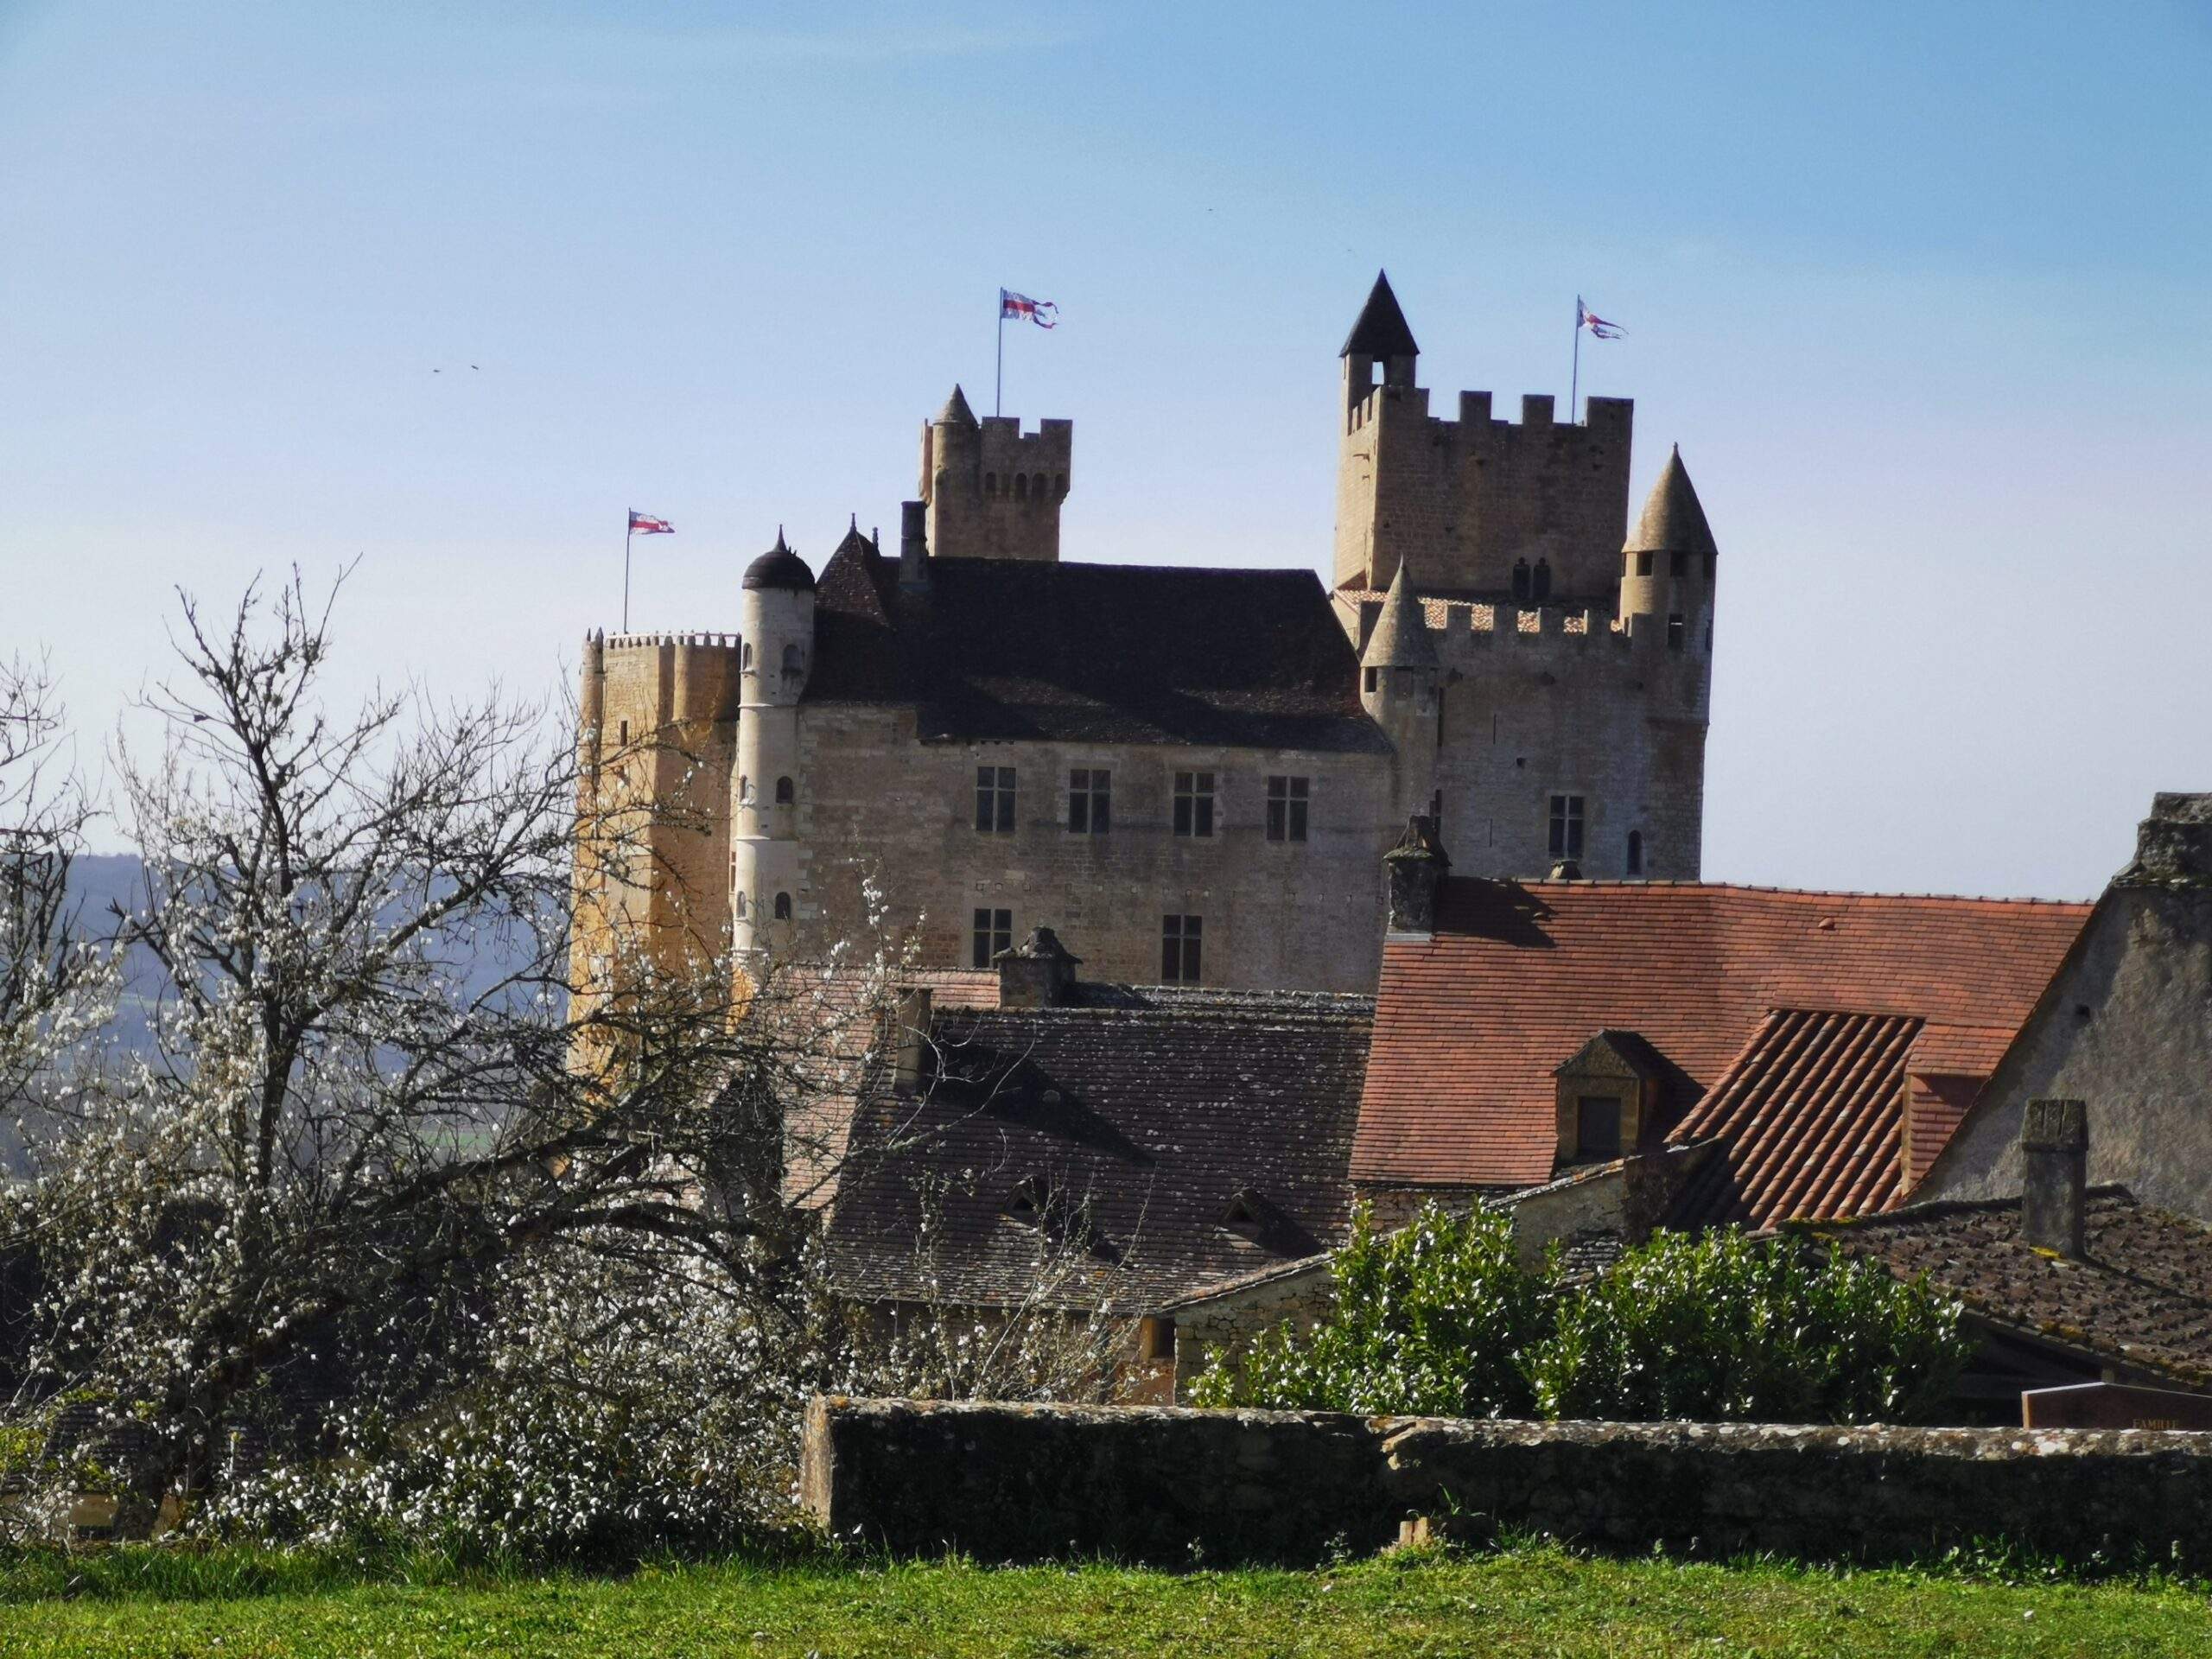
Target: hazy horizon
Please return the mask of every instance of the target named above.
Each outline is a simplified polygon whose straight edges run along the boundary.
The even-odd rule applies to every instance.
[[[1058,302],[1059,328],[1007,327],[1007,413],[1076,422],[1067,557],[1327,569],[1338,346],[1379,265],[1389,269],[1440,410],[1463,388],[1566,396],[1576,294],[1630,333],[1583,347],[1581,391],[1637,399],[1636,496],[1678,441],[1722,548],[1705,837],[1707,878],[1802,887],[2086,897],[2126,860],[2154,789],[2212,788],[2202,619],[2212,607],[2212,149],[2202,132],[2212,29],[2201,7],[1855,8],[1848,16],[1753,7],[1057,9],[1034,23],[989,10],[550,3],[353,9],[0,2],[1,549],[17,594],[0,652],[48,651],[92,748],[162,659],[176,583],[226,605],[253,572],[301,565],[313,584],[360,559],[338,622],[337,694],[413,677],[440,696],[567,684],[584,630],[619,621],[624,512],[663,513],[677,532],[637,543],[635,626],[734,628],[738,574],[782,527],[817,569],[854,514],[895,539],[899,500],[915,493],[916,433],[957,379],[988,411],[997,287]]]

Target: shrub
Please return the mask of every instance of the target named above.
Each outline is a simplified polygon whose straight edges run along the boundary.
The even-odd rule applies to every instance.
[[[1458,1216],[1429,1203],[1400,1231],[1378,1235],[1364,1206],[1356,1214],[1351,1237],[1334,1259],[1335,1313],[1306,1336],[1287,1323],[1262,1337],[1233,1363],[1217,1363],[1197,1380],[1192,1397],[1203,1405],[1259,1404],[1275,1408],[1471,1416],[1526,1415],[1532,1406],[1524,1351],[1548,1332],[1553,1291],[1548,1275],[1531,1274],[1518,1265],[1510,1219],[1488,1208]]]
[[[1754,1239],[1735,1229],[1695,1236],[1661,1232],[1587,1281],[1563,1284],[1555,1255],[1534,1272],[1519,1263],[1508,1217],[1484,1207],[1456,1217],[1431,1203],[1401,1232],[1379,1236],[1363,1209],[1332,1266],[1334,1311],[1307,1333],[1286,1322],[1230,1359],[1217,1356],[1192,1389],[1196,1403],[1397,1414],[1576,1418],[1908,1422],[1924,1419],[1943,1399],[1971,1350],[1955,1304],[1863,1262],[1818,1259],[1797,1238]]]

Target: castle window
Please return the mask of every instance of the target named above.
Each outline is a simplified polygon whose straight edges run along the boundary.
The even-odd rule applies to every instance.
[[[750,642],[744,642],[741,646],[741,671],[749,673],[753,668],[753,647]]]
[[[1210,772],[1179,772],[1174,774],[1173,834],[1178,836],[1205,838],[1213,836],[1215,774]]]
[[[1631,830],[1627,836],[1626,874],[1630,876],[1641,876],[1644,870],[1643,838],[1640,830]]]
[[[1682,550],[1675,550],[1670,553],[1670,577],[1679,579],[1687,575],[1688,553]]]
[[[1584,798],[1579,795],[1554,794],[1550,797],[1548,843],[1550,858],[1580,860],[1584,851]]]
[[[1032,483],[1032,498],[1041,504],[1046,499],[1046,480],[1045,475],[1038,474],[1033,477]]]
[[[1015,768],[982,766],[976,769],[975,827],[981,833],[1012,833],[1015,825]]]
[[[1202,932],[1202,918],[1197,915],[1169,914],[1163,916],[1161,973],[1162,983],[1198,983],[1200,978]]]
[[[618,741],[620,746],[626,747],[629,743],[630,731],[628,721],[625,720],[619,722],[619,735]]]
[[[739,780],[738,795],[739,801],[741,805],[749,805],[753,804],[754,797],[749,777],[741,774]]]
[[[1654,555],[1648,550],[1635,554],[1635,574],[1641,577],[1648,577],[1653,575],[1654,563]]]
[[[786,679],[797,677],[804,671],[799,645],[794,643],[786,645],[784,648],[782,658],[782,673]]]
[[[1005,908],[978,907],[972,912],[972,965],[977,969],[988,969],[995,954],[1010,949],[1012,944],[1011,910]]]
[[[1028,497],[1028,475],[1016,474],[1014,480],[1014,491],[1016,500],[1026,502]]]
[[[1370,666],[1364,669],[1364,690],[1369,692],[1374,692],[1377,690],[1379,683],[1379,669]]]
[[[793,780],[788,776],[778,778],[775,787],[775,803],[779,805],[789,805],[793,804],[795,799],[795,791]]]
[[[790,893],[779,892],[773,897],[773,918],[778,921],[790,921],[792,916],[792,904]]]
[[[1593,1159],[1613,1159],[1622,1155],[1623,1101],[1618,1096],[1581,1096],[1577,1100],[1577,1149],[1579,1156]]]
[[[1524,559],[1516,561],[1511,577],[1513,597],[1517,600],[1526,600],[1530,596],[1533,576],[1528,563]]]
[[[1531,595],[1538,601],[1545,601],[1549,595],[1552,583],[1552,573],[1548,559],[1540,559],[1534,569],[1531,585]]]
[[[1686,635],[1686,620],[1682,613],[1673,613],[1669,615],[1667,622],[1667,643],[1669,650],[1679,652],[1684,648]]]
[[[1110,769],[1103,768],[1077,768],[1070,770],[1068,829],[1071,833],[1096,835],[1107,834],[1110,825]]]
[[[1304,842],[1307,838],[1310,779],[1302,776],[1271,776],[1267,779],[1266,837],[1268,841]]]

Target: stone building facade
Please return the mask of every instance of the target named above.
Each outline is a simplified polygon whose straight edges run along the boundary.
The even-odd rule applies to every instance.
[[[1417,348],[1386,280],[1380,278],[1341,354],[1345,410],[1333,592],[1307,571],[1141,567],[1062,561],[1059,518],[1071,481],[1072,423],[976,418],[958,388],[922,431],[920,499],[906,504],[895,552],[855,525],[818,573],[782,540],[744,572],[735,632],[588,638],[582,694],[593,825],[623,806],[645,846],[618,858],[579,848],[580,894],[597,915],[649,919],[662,946],[816,956],[864,931],[872,901],[931,965],[978,966],[1040,922],[1084,943],[1087,978],[1364,993],[1378,973],[1385,907],[1377,859],[1414,813],[1443,823],[1465,874],[1524,876],[1567,862],[1593,874],[1687,879],[1698,875],[1716,547],[1678,454],[1669,460],[1637,526],[1627,524],[1631,406],[1593,398],[1587,425],[1553,423],[1548,399],[1527,399],[1520,425],[1490,419],[1487,394],[1463,394],[1458,422],[1435,421],[1413,378]]]

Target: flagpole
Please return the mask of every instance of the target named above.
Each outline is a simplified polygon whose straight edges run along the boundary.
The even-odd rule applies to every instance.
[[[1569,424],[1579,423],[1579,353],[1580,334],[1583,331],[1583,312],[1582,302],[1578,296],[1573,345],[1570,399]]]
[[[995,376],[995,392],[994,414],[995,418],[1002,413],[1003,329],[1006,304],[1006,291],[1001,288],[996,327],[997,338],[997,353]]]
[[[626,515],[626,531],[622,617],[622,631],[626,635],[628,632],[631,568],[631,543],[634,531],[634,509]]]

